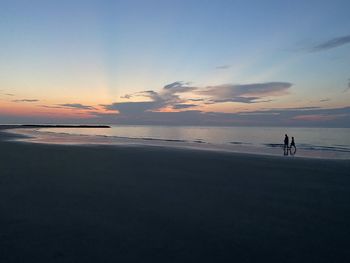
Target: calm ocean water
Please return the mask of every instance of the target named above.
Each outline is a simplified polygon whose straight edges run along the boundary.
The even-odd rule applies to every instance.
[[[294,136],[297,148],[296,156],[309,157],[341,158],[350,159],[350,128],[293,128],[271,127],[193,127],[155,126],[113,126],[109,129],[75,128],[48,128],[31,131],[32,135],[28,130],[24,133],[36,137],[31,141],[55,143],[77,143],[116,144],[135,144],[158,145],[201,148],[264,154],[283,155],[282,143],[283,145],[284,134],[288,134],[290,138]]]

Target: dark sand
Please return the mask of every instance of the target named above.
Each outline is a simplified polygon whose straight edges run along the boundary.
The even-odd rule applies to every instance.
[[[270,157],[148,147],[64,146],[9,142],[4,141],[9,135],[0,134],[0,262],[97,262],[299,262],[350,262],[350,162],[276,157]]]

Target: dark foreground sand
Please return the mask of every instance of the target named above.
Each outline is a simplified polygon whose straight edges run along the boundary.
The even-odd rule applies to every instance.
[[[0,262],[211,262],[350,262],[350,161],[327,161],[243,155],[146,147],[108,147],[58,146],[9,142],[3,141],[7,135],[1,134],[0,139]]]

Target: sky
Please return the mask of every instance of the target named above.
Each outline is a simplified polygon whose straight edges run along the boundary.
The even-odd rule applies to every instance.
[[[350,127],[350,4],[349,0],[317,1],[299,1],[171,0],[142,0],[108,1],[104,0],[36,1],[0,0],[0,124],[43,123],[208,125]]]

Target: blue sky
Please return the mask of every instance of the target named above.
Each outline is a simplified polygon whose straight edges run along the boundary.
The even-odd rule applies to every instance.
[[[182,115],[197,112],[206,113],[210,112],[230,114],[287,108],[317,107],[331,114],[332,110],[349,107],[350,51],[350,1],[160,1],[6,1],[2,0],[0,12],[0,122],[37,121],[79,121],[98,118],[102,122],[107,120],[100,116],[108,116],[108,121],[113,123],[113,113],[116,121],[121,117],[118,108],[143,109],[138,116],[126,116],[132,124],[141,119],[142,113],[182,111]],[[187,88],[187,92],[166,92],[165,86],[172,83],[178,83]],[[317,123],[322,119],[325,126],[332,125],[326,112],[314,117]],[[337,123],[348,125],[348,117],[335,116]],[[153,91],[159,94],[157,98],[150,96],[143,91]],[[250,85],[254,85],[254,92],[241,92]],[[284,83],[277,92],[275,83]],[[143,107],[152,104],[152,109]],[[310,112],[302,113],[309,116]]]

